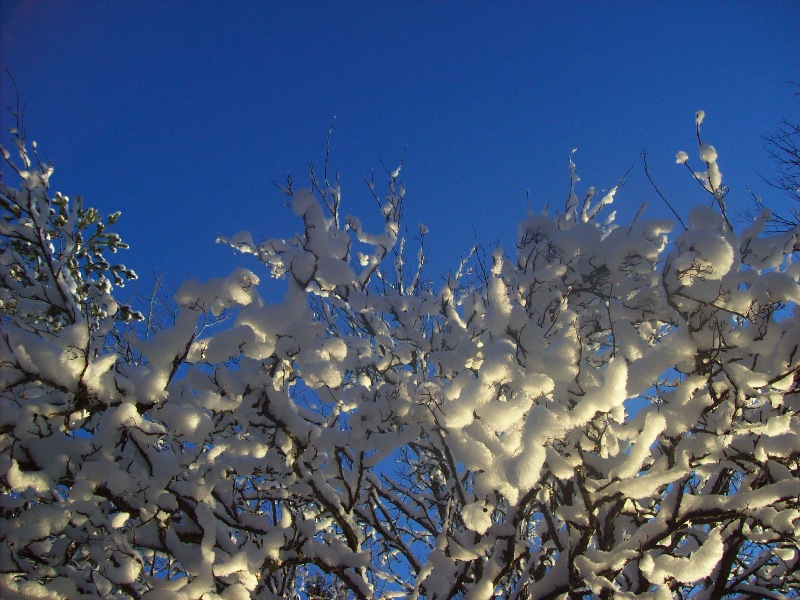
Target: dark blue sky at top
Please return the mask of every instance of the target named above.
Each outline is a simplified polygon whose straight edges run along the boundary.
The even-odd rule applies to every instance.
[[[214,243],[216,236],[248,229],[258,238],[290,235],[300,227],[273,183],[291,172],[298,185],[306,185],[309,161],[321,169],[329,127],[335,115],[330,166],[341,174],[345,212],[357,214],[366,223],[378,223],[376,207],[363,180],[374,170],[378,190],[387,179],[381,163],[393,170],[405,151],[406,218],[411,231],[422,221],[430,228],[431,277],[452,268],[476,240],[487,245],[499,240],[510,252],[517,225],[528,209],[561,208],[569,188],[568,155],[573,147],[582,187],[610,188],[633,166],[615,204],[621,219],[630,219],[644,200],[649,202],[648,217],[668,217],[668,211],[645,180],[639,152],[647,148],[651,171],[662,190],[682,210],[709,199],[673,156],[685,149],[698,167],[693,114],[705,109],[704,137],[717,148],[731,207],[747,209],[750,188],[776,206],[787,202],[758,177],[775,171],[760,140],[783,117],[798,121],[800,103],[788,81],[800,79],[800,2],[599,2],[503,3],[341,2],[337,3],[140,1],[134,2],[0,0],[0,64],[11,69],[24,103],[28,135],[55,165],[53,187],[105,212],[123,210],[118,230],[133,247],[123,260],[147,281],[152,270],[174,281],[223,275],[239,264],[258,270],[258,264]],[[4,108],[15,100],[6,76],[0,91]],[[2,113],[3,130],[12,125],[7,112]]]

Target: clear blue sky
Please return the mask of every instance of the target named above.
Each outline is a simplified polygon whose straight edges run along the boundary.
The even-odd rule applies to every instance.
[[[567,154],[574,146],[581,184],[609,188],[634,167],[616,201],[622,218],[629,218],[646,199],[651,217],[669,215],[644,178],[639,151],[648,149],[651,172],[678,207],[708,199],[673,157],[682,148],[695,160],[694,111],[706,110],[705,137],[718,148],[724,181],[731,186],[730,204],[745,209],[750,186],[775,204],[784,202],[758,178],[773,169],[759,139],[782,117],[800,120],[800,101],[786,82],[800,79],[800,2],[551,2],[547,3],[409,2],[205,2],[0,0],[0,64],[11,69],[25,104],[29,136],[55,164],[54,188],[107,212],[123,210],[119,231],[132,247],[124,261],[147,280],[151,269],[172,278],[220,276],[238,264],[258,266],[214,242],[216,235],[250,229],[256,237],[284,236],[298,228],[273,182],[290,172],[304,185],[309,161],[321,166],[328,128],[335,115],[330,164],[342,175],[345,209],[369,223],[375,207],[363,179],[373,170],[383,183],[381,160],[393,169],[406,147],[404,176],[409,227],[425,221],[430,230],[432,275],[452,267],[476,238],[488,245],[499,239],[510,251],[517,223],[527,210],[526,188],[533,208],[562,207],[568,188]],[[1,91],[4,108],[15,100],[5,75]],[[3,130],[11,124],[3,112]]]

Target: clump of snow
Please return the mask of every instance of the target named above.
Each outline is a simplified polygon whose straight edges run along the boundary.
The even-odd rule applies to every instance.
[[[491,271],[492,277],[489,282],[489,303],[487,308],[486,319],[485,323],[488,330],[494,332],[502,332],[508,324],[511,313],[511,304],[505,284],[502,279],[501,275],[503,266],[503,259],[500,253],[496,252],[494,258],[494,264]]]
[[[343,374],[342,363],[345,359],[348,351],[347,346],[342,340],[335,338],[326,340],[313,350],[302,352],[297,361],[300,366],[302,374],[308,386],[313,388],[322,386],[333,387],[339,386],[343,380]]]
[[[18,461],[10,459],[8,468],[5,474],[6,479],[13,490],[20,492],[31,490],[38,494],[45,494],[52,488],[53,484],[43,472],[37,471],[22,471],[19,467]]]
[[[488,530],[492,523],[491,512],[485,502],[477,501],[464,506],[462,510],[462,517],[467,528],[478,533],[483,534]]]
[[[679,279],[683,283],[692,283],[696,280],[720,280],[730,271],[733,266],[735,254],[733,248],[725,238],[717,233],[707,230],[691,229],[680,236],[676,241],[677,252],[673,259],[672,266]]]
[[[235,357],[247,352],[250,347],[255,343],[255,334],[249,326],[243,325],[239,325],[216,333],[209,341],[205,348],[204,355],[205,359],[213,363],[222,362],[232,357]]]
[[[247,269],[239,268],[227,277],[210,280],[202,283],[197,281],[191,280],[184,283],[175,295],[175,301],[180,305],[195,310],[211,312],[215,316],[219,316],[224,310],[233,306],[245,306],[251,303],[256,297],[255,288],[259,282],[259,277]]]
[[[715,567],[722,558],[724,547],[719,529],[714,529],[709,534],[703,545],[689,556],[685,557],[676,557],[665,553],[654,558],[648,553],[640,562],[640,567],[649,580],[658,585],[664,585],[670,578],[682,583],[693,583],[710,575]]]
[[[201,444],[207,439],[213,427],[211,419],[200,407],[176,402],[162,404],[156,413],[157,417],[165,423],[169,430],[191,442]]]
[[[131,556],[116,554],[112,556],[112,560],[107,562],[103,569],[103,574],[112,582],[118,584],[130,584],[136,580],[142,570],[142,564],[136,559]]]
[[[573,426],[580,426],[587,422],[597,413],[605,413],[622,404],[627,398],[627,385],[628,369],[624,360],[612,360],[606,369],[603,385],[587,391],[570,413],[570,419]]]
[[[666,420],[662,414],[654,412],[648,412],[645,418],[645,423],[643,428],[633,447],[622,464],[610,470],[608,474],[609,478],[629,479],[635,477],[650,454],[650,448],[656,439],[666,427]]]
[[[713,146],[704,143],[700,143],[700,156],[702,160],[708,163],[712,163],[716,161],[718,157],[717,152]]]
[[[49,600],[54,598],[53,591],[51,586],[46,586],[34,581],[17,581],[14,574],[9,574],[5,573],[0,575],[0,595],[6,600],[35,600],[40,598]],[[60,594],[57,598],[64,598]]]

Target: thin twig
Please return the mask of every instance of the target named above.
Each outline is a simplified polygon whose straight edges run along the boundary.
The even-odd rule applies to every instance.
[[[642,156],[645,174],[658,195],[659,195],[681,225],[685,231],[688,230],[687,226],[672,205],[661,192],[650,175],[646,158],[647,154],[646,150],[642,150],[640,154]]]

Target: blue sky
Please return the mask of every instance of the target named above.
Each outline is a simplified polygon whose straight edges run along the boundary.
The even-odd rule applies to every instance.
[[[800,2],[554,2],[548,3],[250,2],[0,0],[0,63],[12,71],[25,104],[28,134],[55,164],[54,187],[106,212],[123,210],[118,230],[133,247],[123,261],[141,274],[145,286],[153,270],[176,283],[186,277],[222,276],[239,264],[258,269],[256,264],[215,243],[215,236],[250,229],[256,238],[288,235],[299,227],[273,182],[291,171],[297,184],[306,184],[309,161],[321,167],[328,129],[335,115],[330,166],[341,173],[345,211],[375,223],[375,205],[364,182],[374,168],[379,188],[386,178],[381,162],[394,169],[405,150],[406,214],[411,231],[422,221],[430,228],[431,277],[453,267],[474,241],[512,245],[517,223],[531,207],[563,207],[569,184],[568,153],[575,146],[581,185],[609,189],[633,166],[615,204],[622,219],[630,218],[646,200],[652,217],[669,216],[641,171],[640,150],[647,149],[652,174],[675,205],[684,208],[709,199],[673,157],[682,148],[695,160],[694,113],[706,110],[705,138],[717,148],[731,207],[747,208],[750,187],[774,205],[786,202],[758,178],[773,171],[760,139],[782,117],[799,120],[800,103],[788,81],[800,81]],[[15,100],[5,75],[0,92],[4,108]],[[7,112],[2,113],[2,128],[11,126]]]

